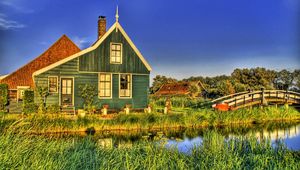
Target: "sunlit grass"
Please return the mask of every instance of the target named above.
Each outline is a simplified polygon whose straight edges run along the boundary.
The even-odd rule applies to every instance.
[[[222,135],[213,131],[205,133],[203,140],[203,144],[195,148],[188,154],[179,152],[176,148],[168,149],[164,147],[164,142],[153,144],[155,143],[144,142],[136,144],[128,148],[102,148],[98,140],[90,136],[82,138],[61,138],[59,139],[50,137],[26,135],[26,132],[19,134],[9,132],[0,134],[0,169],[221,169],[299,169],[300,165],[300,160],[299,153],[288,150],[283,144],[276,148],[273,148],[268,140],[259,142],[254,138],[238,138],[226,141]]]
[[[229,126],[243,124],[256,124],[268,121],[285,121],[300,120],[300,113],[291,107],[289,109],[283,108],[268,107],[262,108],[253,108],[237,110],[235,111],[221,112],[210,109],[203,109],[175,108],[168,114],[159,113],[155,112],[150,114],[148,113],[132,113],[128,115],[122,114],[115,115],[113,119],[105,119],[98,115],[87,115],[86,117],[82,118],[75,116],[68,116],[56,114],[50,114],[40,115],[36,114],[24,116],[20,115],[13,115],[7,114],[4,116],[0,117],[1,124],[0,127],[0,131],[5,131],[5,129],[24,130],[29,130],[41,133],[45,132],[78,131],[85,131],[86,129],[105,130],[118,130],[141,129],[159,129],[170,128],[191,127],[193,128],[209,126]]]

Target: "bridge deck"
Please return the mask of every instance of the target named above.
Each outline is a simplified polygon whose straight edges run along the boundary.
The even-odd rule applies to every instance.
[[[290,91],[276,90],[264,90],[260,91],[248,92],[243,92],[230,95],[219,98],[212,101],[213,105],[213,107],[218,108],[218,104],[222,103],[222,105],[227,105],[229,109],[235,110],[241,108],[250,106],[255,105],[264,104],[264,105],[269,103],[284,104],[286,103],[291,104],[300,104],[300,93]]]

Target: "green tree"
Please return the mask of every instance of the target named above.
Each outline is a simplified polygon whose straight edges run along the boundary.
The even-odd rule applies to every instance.
[[[190,97],[194,99],[195,98],[199,95],[200,91],[200,86],[199,88],[198,82],[191,82],[188,90],[190,95]]]
[[[38,113],[41,114],[46,112],[46,99],[49,94],[48,89],[47,87],[38,87],[37,86],[36,91],[39,97],[40,103],[39,101]]]
[[[90,113],[93,113],[96,108],[95,109],[94,102],[96,100],[94,100],[97,95],[98,94],[95,86],[88,84],[83,85],[85,86],[80,86],[79,88],[81,97],[84,99],[84,109]]]
[[[285,69],[281,70],[282,71],[277,72],[275,80],[276,88],[282,90],[286,90],[290,88],[293,84],[295,78],[295,74],[292,74],[294,73]]]
[[[249,69],[245,68],[246,69],[235,69],[231,75],[232,79],[237,83],[243,84],[246,86],[247,86],[252,89],[259,89],[263,87],[267,89],[273,89],[274,87],[273,83],[276,75],[276,72],[273,70],[269,70],[264,68],[258,67],[257,68],[253,68]]]
[[[296,69],[295,71],[294,69],[293,75],[294,73],[294,77],[295,85],[298,91],[300,91],[300,69]]]
[[[234,94],[235,92],[235,90],[232,84],[229,80],[223,80],[219,82],[218,85],[217,89],[218,89],[219,94],[223,96],[231,94]]]

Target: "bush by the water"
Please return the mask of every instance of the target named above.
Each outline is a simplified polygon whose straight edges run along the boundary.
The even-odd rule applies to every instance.
[[[299,120],[300,118],[300,113],[291,107],[289,109],[283,108],[268,107],[262,108],[243,109],[234,111],[222,112],[215,111],[211,109],[184,109],[173,111],[169,114],[153,113],[130,113],[129,115],[121,114],[114,115],[114,117],[109,119],[100,117],[100,115],[86,115],[83,119],[72,116],[67,116],[60,114],[45,114],[43,115],[31,114],[20,120],[18,116],[11,115],[9,119],[5,117],[2,121],[4,125],[3,128],[14,127],[15,126],[21,129],[29,129],[35,132],[42,132],[49,131],[53,132],[60,131],[73,131],[84,130],[89,127],[93,127],[97,130],[139,129],[145,129],[158,128],[160,129],[174,127],[174,128],[185,127],[194,127],[194,128],[206,126],[225,126],[245,124],[261,123],[274,120],[286,121]],[[13,122],[10,121],[15,119],[16,123],[12,126]],[[10,123],[5,123],[7,121]]]
[[[184,96],[174,96],[169,98],[171,102],[172,106],[172,107],[183,108],[207,108],[210,106],[210,102],[205,100],[206,99],[200,98],[192,98],[194,99]],[[150,99],[150,103],[151,103],[153,107],[164,107],[167,99],[167,97],[158,97],[152,96]]]

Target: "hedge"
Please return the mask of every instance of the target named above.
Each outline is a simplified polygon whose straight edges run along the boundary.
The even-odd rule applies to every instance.
[[[0,110],[4,110],[4,108],[8,103],[8,85],[6,84],[0,84]]]
[[[25,92],[24,90],[23,105],[23,112],[26,114],[32,113],[36,113],[38,108],[38,107],[34,102],[34,91],[30,90],[26,90]]]

